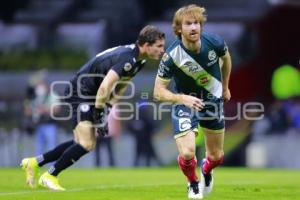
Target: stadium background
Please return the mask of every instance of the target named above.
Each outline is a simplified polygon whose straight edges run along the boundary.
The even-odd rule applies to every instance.
[[[167,47],[174,38],[171,27],[171,21],[175,10],[181,6],[190,3],[196,3],[206,7],[208,19],[204,29],[217,33],[224,37],[231,51],[233,60],[233,68],[230,85],[232,96],[231,102],[226,105],[226,114],[233,117],[238,110],[238,105],[244,105],[248,102],[261,102],[265,107],[265,118],[259,121],[249,121],[245,119],[227,121],[228,130],[225,144],[226,166],[277,167],[300,168],[300,157],[295,156],[292,162],[287,155],[292,155],[300,151],[299,98],[300,82],[299,77],[300,27],[299,29],[300,5],[297,0],[241,0],[223,1],[219,0],[187,1],[183,0],[147,1],[129,0],[125,1],[119,0],[62,0],[12,0],[0,2],[0,139],[0,167],[13,167],[18,165],[21,158],[34,153],[34,135],[27,134],[21,129],[23,102],[29,79],[33,76],[44,76],[48,83],[57,80],[68,80],[76,70],[90,58],[106,48],[134,42],[140,28],[147,24],[154,24],[166,32]],[[175,164],[177,153],[174,143],[169,115],[165,114],[162,120],[155,121],[155,133],[152,139],[156,150],[165,165]],[[132,135],[126,127],[127,121],[122,121],[122,134],[112,142],[116,158],[116,165],[122,167],[129,167],[133,164],[135,143]],[[143,100],[152,101],[152,89],[158,63],[148,63],[146,68],[134,78],[136,93],[131,102]],[[295,67],[298,82],[292,82],[292,89],[288,88],[290,78],[286,77],[279,86],[290,93],[283,97],[274,95],[275,90],[271,90],[273,72],[281,66],[289,64]],[[295,103],[296,118],[294,123],[281,124],[280,112],[273,112],[277,105],[290,100]],[[71,137],[70,124],[59,122],[59,142]],[[76,165],[82,167],[94,167],[94,153],[82,158]],[[101,151],[106,166],[107,157],[105,150]],[[63,86],[56,87],[58,93],[62,94]]]

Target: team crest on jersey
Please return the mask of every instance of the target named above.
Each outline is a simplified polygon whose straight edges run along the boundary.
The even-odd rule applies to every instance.
[[[88,112],[90,110],[90,106],[87,104],[81,104],[80,106],[80,110],[83,112]]]
[[[216,52],[213,50],[212,50],[208,52],[208,58],[210,61],[215,60],[217,56],[216,57]]]
[[[130,71],[132,69],[132,65],[129,63],[125,63],[124,68],[125,71]]]

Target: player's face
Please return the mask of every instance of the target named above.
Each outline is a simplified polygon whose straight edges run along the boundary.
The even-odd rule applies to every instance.
[[[181,34],[182,38],[183,38],[189,42],[198,42],[200,39],[200,35],[201,29],[200,22],[199,22],[192,16],[184,16],[183,19],[181,29]]]
[[[149,43],[147,46],[147,51],[148,57],[155,60],[159,60],[162,56],[164,52],[165,42],[165,40],[163,39],[158,39],[160,40],[156,40],[156,42],[151,45]]]

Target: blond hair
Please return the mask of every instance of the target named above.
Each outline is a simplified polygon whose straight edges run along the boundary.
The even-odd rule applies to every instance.
[[[191,16],[195,18],[201,25],[202,26],[203,24],[207,19],[206,15],[204,14],[205,12],[205,8],[203,7],[198,6],[194,4],[192,4],[190,5],[184,6],[177,10],[173,18],[173,23],[172,25],[174,33],[179,37],[181,37],[181,32],[180,32],[182,24],[183,18],[186,16]]]

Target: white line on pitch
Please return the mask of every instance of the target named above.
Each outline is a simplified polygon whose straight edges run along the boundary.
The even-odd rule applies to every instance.
[[[89,190],[98,189],[104,189],[123,188],[127,188],[146,187],[160,186],[177,185],[181,185],[179,184],[170,183],[167,183],[163,184],[152,184],[134,185],[116,185],[104,186],[104,185],[93,187],[78,188],[68,189],[65,191],[53,191],[45,189],[39,190],[35,190],[27,191],[29,190],[24,191],[14,192],[2,192],[1,191],[0,196],[21,195],[32,194],[36,193],[40,193],[59,192],[77,192]]]

